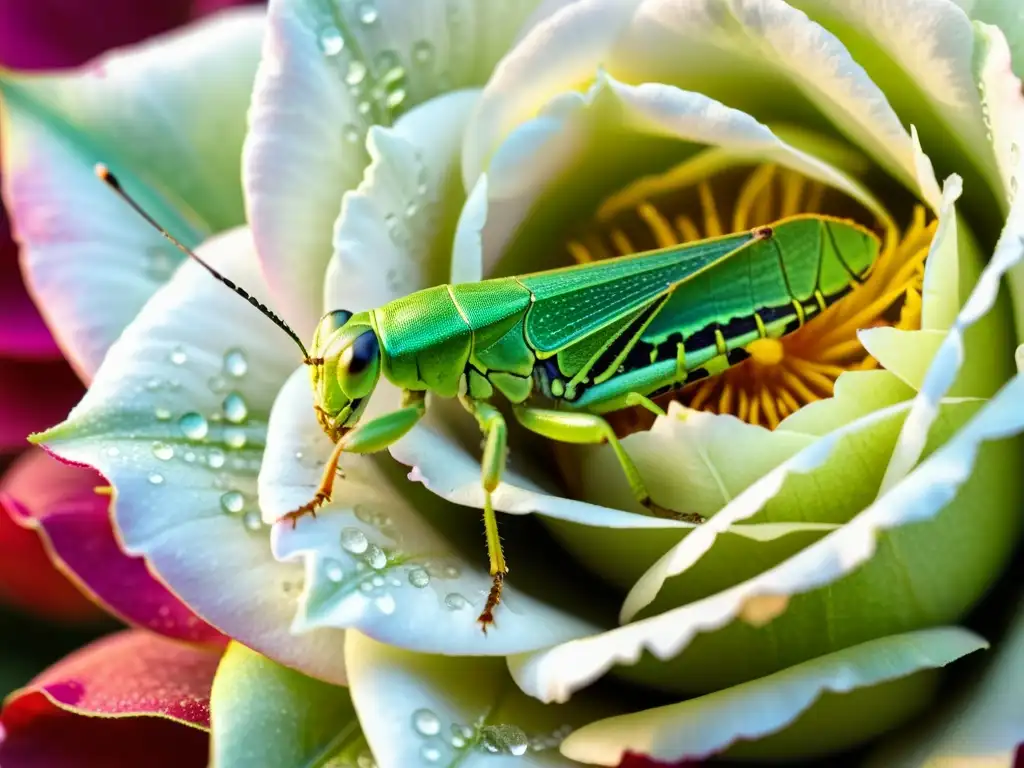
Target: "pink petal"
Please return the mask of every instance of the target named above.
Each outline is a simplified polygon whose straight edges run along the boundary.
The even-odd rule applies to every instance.
[[[60,360],[63,356],[27,293],[18,263],[18,249],[12,238],[5,212],[0,206],[0,357],[27,360]]]
[[[101,639],[63,659],[10,697],[0,715],[0,725],[5,733],[0,745],[0,763],[6,768],[56,768],[67,765],[112,768],[119,766],[206,766],[207,737],[202,731],[209,728],[209,695],[220,654],[138,630],[128,630]]]
[[[90,469],[63,464],[40,450],[34,450],[17,461],[0,484],[0,505],[21,526],[35,531],[60,568],[71,575],[97,602],[126,622],[181,640],[218,645],[226,644],[226,638],[218,631],[200,619],[147,570],[143,559],[125,555],[117,543],[109,513],[110,497],[96,494],[94,488],[108,484],[102,476]]]
[[[0,360],[0,452],[18,451],[28,447],[27,436],[60,423],[82,396],[84,389],[80,381],[63,360],[56,362],[16,362]]]

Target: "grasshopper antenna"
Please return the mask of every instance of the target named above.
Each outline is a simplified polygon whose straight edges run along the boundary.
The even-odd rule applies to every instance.
[[[104,164],[98,163],[94,168],[96,175],[126,203],[148,223],[179,250],[198,263],[216,279],[247,301],[288,335],[302,351],[304,364],[310,365],[315,362],[309,355],[307,350],[299,337],[282,319],[266,306],[217,270],[174,237],[165,229],[132,198],[124,190],[118,180]]]

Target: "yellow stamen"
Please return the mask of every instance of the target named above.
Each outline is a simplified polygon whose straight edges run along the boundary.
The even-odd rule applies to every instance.
[[[780,340],[772,338],[765,338],[756,340],[746,347],[746,351],[750,354],[753,360],[760,365],[777,365],[784,359],[784,348]]]

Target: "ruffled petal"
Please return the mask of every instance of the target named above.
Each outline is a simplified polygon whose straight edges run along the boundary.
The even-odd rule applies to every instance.
[[[231,643],[218,667],[211,695],[212,729],[212,762],[217,765],[232,766],[255,765],[278,766],[329,765],[348,766],[367,765],[373,762],[347,689],[307,677],[296,671],[279,665],[238,643]]]
[[[470,183],[486,168],[487,160],[514,127],[534,117],[539,106],[559,93],[591,82],[599,65],[615,77],[631,82],[655,81],[702,93],[768,121],[803,124],[827,122],[873,156],[885,168],[913,190],[919,186],[911,140],[885,95],[837,37],[782,0],[733,2],[724,7],[706,0],[681,4],[663,0],[586,0],[551,11],[519,41],[488,82],[478,116],[467,137],[464,175]]]
[[[565,576],[556,569],[531,566],[522,581],[514,567],[495,618],[496,628],[485,635],[476,621],[491,585],[484,548],[479,543],[478,517],[433,498],[411,495],[409,484],[386,458],[352,456],[343,459],[344,478],[336,481],[334,498],[315,519],[275,525],[273,541],[275,555],[283,561],[302,560],[305,565],[305,586],[292,630],[302,633],[318,627],[356,629],[383,642],[417,651],[461,655],[501,655],[542,647],[597,631],[598,625],[576,618],[570,608],[587,602],[584,596],[551,587]],[[307,371],[297,371],[284,387],[271,414],[268,447],[260,477],[260,501],[265,520],[272,521],[311,499],[333,445],[316,422]],[[510,558],[521,546],[513,528],[502,527]]]
[[[366,142],[372,159],[358,188],[345,194],[334,237],[334,254],[327,268],[325,309],[343,308],[355,312],[372,309],[431,285],[449,282],[451,272],[466,269],[452,266],[452,237],[464,197],[459,172],[459,152],[464,127],[478,99],[479,90],[463,90],[437,97],[401,116],[393,128],[372,127]]]
[[[73,765],[85,768],[108,768],[112,765],[148,765],[166,767],[205,764],[210,689],[220,654],[182,644],[137,629],[105,637],[65,658],[8,698],[0,716],[4,737],[0,742],[0,758],[6,768],[48,768],[55,765]]]
[[[916,715],[927,706],[939,681],[934,671],[989,645],[980,637],[963,629],[948,627],[880,638],[824,656],[754,681],[689,700],[590,723],[569,736],[560,749],[565,756],[589,764],[616,766],[628,750],[663,760],[699,759],[723,753],[726,758],[797,760],[853,747]]]
[[[606,701],[577,701],[561,706],[543,705],[517,691],[501,659],[463,658],[416,654],[377,642],[357,632],[350,632],[346,640],[346,663],[351,671],[350,684],[352,698],[369,745],[381,766],[401,766],[425,764],[457,765],[469,768],[485,766],[565,767],[576,765],[559,754],[558,747],[565,735],[583,723],[619,709]]]
[[[142,558],[130,558],[119,547],[109,514],[110,498],[95,491],[106,483],[102,476],[90,469],[63,464],[37,450],[25,456],[6,474],[0,487],[0,506],[7,506],[9,514],[21,525],[36,532],[57,566],[93,599],[125,622],[177,639],[199,643],[222,644],[226,640],[219,632],[201,620],[148,571]]]
[[[4,193],[16,235],[23,247],[22,257],[27,281],[49,325],[74,366],[84,377],[92,376],[107,349],[158,286],[169,278],[182,256],[94,177],[93,164],[103,162],[120,175],[125,187],[166,227],[188,244],[244,221],[238,167],[249,95],[263,28],[263,13],[258,10],[238,10],[123,52],[112,53],[69,74],[34,76],[2,73],[0,88],[3,101],[2,150]]]
[[[937,448],[914,471],[847,524],[776,567],[716,595],[596,636],[514,659],[513,671],[521,688],[544,701],[561,701],[617,664],[636,665],[645,649],[661,660],[696,661],[727,658],[737,669],[726,672],[737,682],[765,673],[766,655],[754,664],[749,655],[732,655],[752,641],[765,648],[765,638],[752,636],[760,628],[774,639],[776,669],[786,666],[783,657],[798,662],[822,653],[807,652],[826,644],[825,652],[883,635],[954,619],[970,608],[1002,569],[1021,530],[1016,513],[1020,486],[1007,482],[1015,455],[1004,440],[1024,430],[1024,377],[1018,376],[963,426],[952,424],[951,434],[936,435]],[[943,536],[954,541],[957,562],[966,566],[959,574],[949,570],[950,558],[942,558],[942,568],[931,568],[934,541],[925,544],[921,536]],[[827,638],[806,631],[804,621],[814,614],[831,623]],[[895,594],[907,589],[910,597],[892,609],[877,601],[886,589]],[[980,506],[971,504],[972,492],[967,482],[993,496],[998,488],[1000,500],[990,497]],[[889,547],[898,564],[881,568],[876,552]],[[641,674],[650,682],[665,679],[669,672],[657,665]],[[697,635],[729,626],[725,637],[710,636],[702,648]],[[944,510],[957,511],[928,526],[897,528],[931,520]],[[982,525],[976,517],[994,506],[1001,510]],[[831,606],[843,606],[844,621],[831,621]],[[956,601],[940,605],[950,589],[962,590]],[[913,581],[898,587],[894,570]],[[685,667],[694,676],[705,675],[701,667]],[[978,548],[967,554],[963,546],[972,539]],[[984,534],[983,539],[966,538],[965,531]],[[865,606],[862,595],[873,594],[874,601]],[[970,515],[971,527],[955,517]],[[741,630],[736,618],[751,626]],[[693,541],[700,528],[682,542]]]
[[[144,557],[156,576],[208,623],[264,654],[324,679],[343,680],[336,632],[317,632],[296,639],[287,631],[302,584],[301,567],[275,563],[256,505],[256,484],[271,403],[299,355],[287,336],[193,262],[188,263],[158,292],[112,348],[87,395],[66,422],[38,438],[63,459],[96,467],[114,485],[115,521],[127,554]],[[201,246],[201,252],[233,280],[258,296],[266,293],[248,229],[237,229]]]
[[[286,316],[302,334],[311,334],[320,313],[324,270],[331,255],[331,231],[345,192],[356,188],[370,159],[364,140],[371,125],[390,125],[401,113],[446,91],[482,85],[538,0],[512,0],[500,4],[467,0],[431,0],[410,6],[405,0],[391,0],[326,6],[306,0],[273,0],[270,5],[268,34],[256,84],[244,161],[244,174],[248,211],[263,266]]]

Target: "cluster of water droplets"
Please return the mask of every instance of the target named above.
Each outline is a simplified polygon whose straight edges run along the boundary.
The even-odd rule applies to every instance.
[[[446,728],[440,716],[430,709],[422,708],[412,712],[411,721],[413,732],[422,739],[419,755],[426,764],[434,764],[457,753],[472,750],[493,754],[521,756],[529,751],[536,752],[557,748],[573,729],[569,726],[563,726],[552,732],[530,737],[522,728],[513,724],[487,724],[481,719],[472,725],[452,721]]]
[[[222,395],[219,410],[208,415],[192,409],[178,414],[161,404],[155,406],[154,415],[158,422],[173,424],[172,433],[164,440],[154,440],[151,445],[152,456],[159,462],[181,461],[187,464],[200,464],[214,470],[259,471],[260,459],[235,453],[248,446],[249,441],[245,426],[249,417],[249,406],[239,389],[244,378],[249,373],[249,361],[243,349],[233,348],[224,353],[221,370],[208,381],[212,393]],[[226,473],[217,474],[215,482],[225,489],[220,498],[222,513],[239,518],[245,529],[254,533],[263,529],[262,519],[254,498],[233,487]],[[181,381],[173,377],[165,379],[155,377],[146,382],[145,389],[157,395],[162,391],[174,392],[181,389]],[[184,367],[189,361],[188,351],[180,344],[169,351],[168,358],[174,367]],[[148,475],[148,482],[154,486],[164,485],[167,479],[163,471],[154,468]],[[218,441],[228,449],[210,442],[212,429],[217,429]],[[119,451],[112,447],[108,452],[113,457]]]
[[[353,757],[346,755],[337,755],[330,758],[322,764],[322,768],[378,768],[376,761],[369,750],[363,750],[357,755]]]

